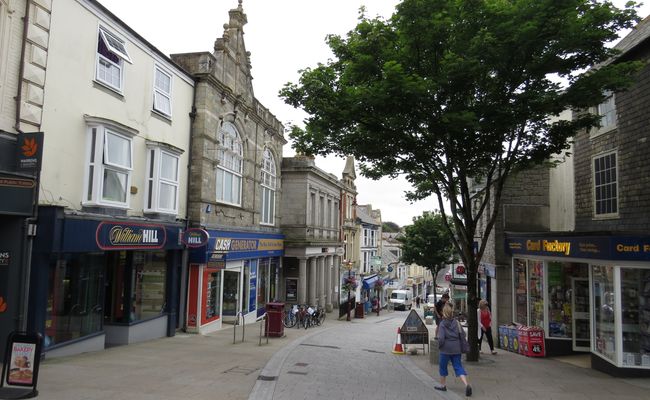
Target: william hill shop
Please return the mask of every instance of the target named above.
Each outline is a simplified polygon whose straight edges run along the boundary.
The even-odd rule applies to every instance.
[[[185,232],[183,240],[188,246],[193,248],[190,254],[189,279],[186,326],[188,332],[205,333],[220,329],[223,323],[251,323],[264,315],[266,304],[278,298],[284,236],[280,234],[267,234],[256,232],[240,232],[194,229]]]
[[[513,321],[520,324],[542,327],[545,332],[546,352],[550,355],[568,354],[572,352],[592,352],[592,367],[618,376],[650,376],[650,236],[564,235],[531,235],[507,235],[506,240],[506,251],[512,255],[513,289]]]
[[[100,219],[68,215],[59,207],[39,207],[39,228],[33,252],[30,298],[30,323],[35,331],[44,333],[44,350],[48,356],[66,355],[102,349],[109,346],[122,345],[167,336],[173,336],[177,327],[177,311],[179,303],[179,280],[183,247],[179,235],[182,225],[130,220]]]

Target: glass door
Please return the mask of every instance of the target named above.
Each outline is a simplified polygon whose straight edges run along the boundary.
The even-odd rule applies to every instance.
[[[239,310],[239,306],[240,270],[224,270],[223,302],[223,316],[235,316]]]
[[[572,318],[572,345],[574,351],[590,351],[590,331],[589,294],[589,280],[584,278],[572,278],[572,296],[571,300]]]

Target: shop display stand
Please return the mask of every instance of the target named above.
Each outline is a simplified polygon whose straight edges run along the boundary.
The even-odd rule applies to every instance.
[[[643,271],[641,282],[641,287],[642,291],[640,294],[639,303],[640,307],[639,322],[639,342],[641,358],[641,366],[646,367],[650,367],[650,271]]]

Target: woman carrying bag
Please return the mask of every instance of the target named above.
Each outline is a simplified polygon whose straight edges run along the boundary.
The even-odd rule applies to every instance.
[[[463,353],[468,351],[469,345],[467,344],[466,335],[460,324],[453,316],[453,307],[448,303],[443,307],[442,318],[438,332],[438,343],[440,351],[439,360],[440,385],[435,387],[436,390],[447,391],[446,382],[446,378],[448,375],[448,363],[451,361],[456,376],[460,378],[465,385],[465,394],[468,398],[472,393],[472,389],[467,380],[467,374],[463,367],[461,358]]]

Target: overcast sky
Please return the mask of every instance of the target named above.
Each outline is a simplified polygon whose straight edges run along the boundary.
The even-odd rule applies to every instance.
[[[243,0],[243,8],[249,22],[244,27],[246,49],[251,53],[253,88],[256,98],[287,126],[291,124],[301,125],[306,114],[287,105],[278,96],[279,90],[288,82],[297,82],[300,69],[316,66],[318,62],[324,62],[332,56],[324,40],[327,34],[345,34],[356,25],[359,8],[364,5],[368,16],[390,17],[399,0]],[[212,51],[215,40],[223,35],[223,25],[228,22],[228,11],[238,5],[238,0],[119,0],[98,0],[107,8],[157,48],[166,54],[206,51]],[[412,204],[404,200],[404,192],[410,189],[410,185],[403,179],[374,181],[363,178],[357,169],[358,204],[372,204],[373,208],[381,210],[383,222],[392,221],[401,226],[410,224],[413,217],[437,208],[433,198]],[[344,160],[335,157],[319,158],[315,161],[318,167],[340,178],[344,165]],[[285,157],[295,155],[289,143],[283,150]],[[644,6],[639,15],[646,16],[648,7]],[[620,7],[627,0],[614,0]]]

